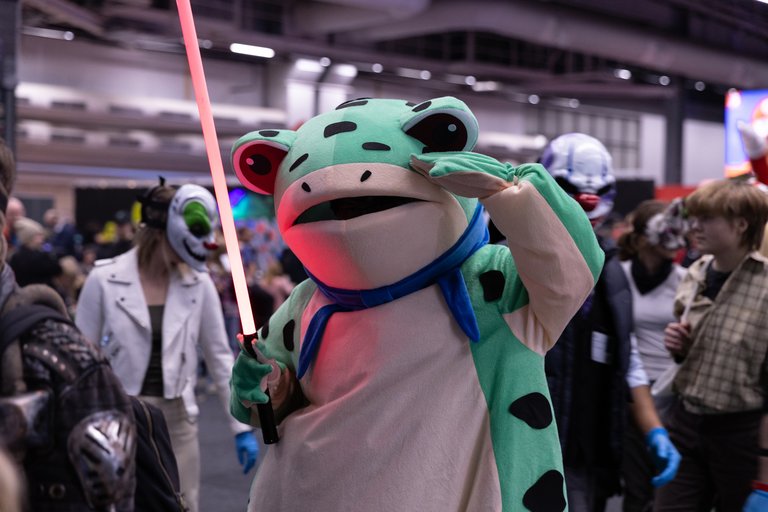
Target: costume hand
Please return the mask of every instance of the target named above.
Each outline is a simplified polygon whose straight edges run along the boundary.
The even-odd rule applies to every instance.
[[[690,325],[687,323],[681,323],[673,322],[668,324],[664,331],[664,343],[666,348],[671,354],[682,357],[686,356],[690,348],[691,343],[690,334]]]
[[[661,471],[658,475],[652,478],[651,482],[654,487],[659,487],[668,483],[673,480],[676,474],[681,460],[681,456],[669,438],[668,432],[663,427],[658,427],[651,430],[646,436],[646,445],[652,456],[655,464]]]
[[[411,167],[437,185],[454,194],[465,197],[476,198],[485,198],[512,185],[508,180],[511,173],[511,167],[483,154],[468,152],[435,152],[411,156]]]
[[[247,474],[252,467],[254,466],[258,456],[259,450],[259,445],[254,435],[251,431],[247,431],[236,434],[235,438],[235,445],[239,463],[243,466],[243,474]]]
[[[230,402],[230,412],[240,422],[250,425],[250,407],[255,404],[268,403],[268,398],[261,388],[261,381],[273,370],[269,364],[262,364],[242,351],[235,361],[230,382],[231,395]]]
[[[768,155],[768,142],[765,137],[760,136],[755,130],[752,125],[743,121],[737,121],[737,128],[740,133],[745,152],[750,159],[756,159]]]
[[[768,510],[768,492],[761,490],[754,490],[749,496],[747,500],[744,505],[743,512],[763,512]]]

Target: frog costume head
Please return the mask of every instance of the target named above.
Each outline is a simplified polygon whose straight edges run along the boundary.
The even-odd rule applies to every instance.
[[[342,103],[335,110],[310,119],[297,130],[261,130],[244,135],[234,145],[232,155],[234,169],[241,182],[252,191],[274,195],[278,226],[285,241],[313,276],[329,286],[345,289],[370,289],[392,284],[426,266],[455,244],[466,230],[476,209],[477,200],[456,196],[429,181],[410,167],[411,155],[433,152],[470,151],[477,141],[478,127],[475,117],[464,103],[450,96],[415,104],[400,100],[378,99],[358,99]]]

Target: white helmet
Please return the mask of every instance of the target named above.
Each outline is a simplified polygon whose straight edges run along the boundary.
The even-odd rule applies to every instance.
[[[569,133],[560,136],[551,141],[544,151],[539,161],[555,179],[559,185],[581,205],[590,220],[597,220],[607,215],[613,208],[616,191],[616,181],[612,171],[612,158],[603,144],[593,137],[580,133]]]

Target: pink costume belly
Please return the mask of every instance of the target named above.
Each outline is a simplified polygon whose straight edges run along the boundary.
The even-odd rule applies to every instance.
[[[252,486],[249,511],[385,512],[413,510],[443,512],[502,510],[499,480],[491,440],[487,407],[477,376],[467,339],[449,313],[437,287],[433,286],[388,304],[360,312],[335,314],[328,324],[316,361],[301,383],[311,405],[290,415],[281,425],[281,442],[269,448]],[[313,313],[327,301],[316,291],[301,321],[305,329]]]

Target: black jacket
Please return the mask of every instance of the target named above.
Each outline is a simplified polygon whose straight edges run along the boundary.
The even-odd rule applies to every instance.
[[[631,346],[630,335],[633,329],[631,292],[628,282],[619,262],[615,245],[610,241],[598,239],[606,255],[605,263],[592,297],[586,302],[590,304],[577,314],[566,327],[558,341],[546,356],[545,367],[566,465],[575,442],[596,453],[587,453],[580,457],[582,463],[604,469],[606,474],[617,474],[621,457],[621,448],[628,396],[626,378],[629,366]],[[596,317],[601,318],[607,339],[608,351],[611,357],[608,365],[597,365],[590,361],[589,345],[593,335]],[[600,423],[596,425],[605,436],[594,435],[593,444],[580,442],[579,436],[583,425],[590,425],[594,418],[584,418],[589,413]],[[595,369],[599,366],[601,375],[596,382]],[[591,381],[596,384],[591,388],[584,384]],[[591,312],[585,315],[585,309]]]

